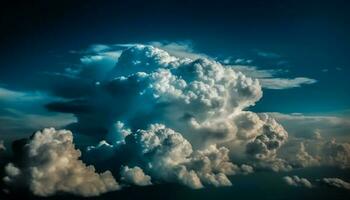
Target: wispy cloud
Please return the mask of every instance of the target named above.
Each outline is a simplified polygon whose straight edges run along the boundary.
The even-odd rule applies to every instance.
[[[194,50],[194,46],[192,42],[190,41],[170,42],[163,42],[156,41],[148,43],[153,46],[166,51],[171,55],[182,58],[198,59],[199,58],[210,58],[210,56],[206,54],[202,53],[199,52]]]
[[[280,55],[276,53],[264,51],[256,49],[255,50],[256,54],[261,57],[274,59],[281,58],[281,55]]]
[[[294,78],[272,78],[268,79],[264,78],[263,79],[259,79],[263,87],[269,89],[286,89],[300,87],[303,85],[307,85],[316,83],[317,81],[317,80],[305,77],[298,77]]]
[[[273,89],[277,90],[294,88],[299,87],[303,86],[301,85],[306,85],[313,84],[317,82],[317,80],[310,78],[304,77],[286,78],[278,77],[282,74],[284,74],[288,72],[288,70],[280,69],[259,69],[255,66],[237,65],[232,65],[232,68],[245,74],[251,77],[259,79],[260,82],[263,88],[269,89]]]

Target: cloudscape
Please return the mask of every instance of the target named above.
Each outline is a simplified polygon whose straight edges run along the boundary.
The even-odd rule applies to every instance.
[[[350,118],[348,60],[344,52],[349,44],[345,23],[348,18],[343,7],[344,2],[301,2],[257,1],[245,2],[225,1],[211,2],[189,1],[111,2],[107,1],[57,2],[36,1],[5,4],[0,21],[7,30],[2,33],[3,43],[0,76],[0,199],[140,199],[198,199],[262,198],[267,199],[348,199],[350,194]]]

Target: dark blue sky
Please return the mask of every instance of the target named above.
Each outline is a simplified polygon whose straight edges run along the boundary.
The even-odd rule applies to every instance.
[[[228,57],[253,59],[259,68],[289,70],[283,77],[306,77],[317,79],[318,83],[298,88],[283,90],[266,90],[264,97],[254,109],[258,111],[301,112],[312,113],[345,110],[350,108],[349,79],[349,62],[347,57],[349,50],[349,18],[347,1],[217,1],[213,2],[195,1],[129,1],[125,2],[93,1],[44,1],[19,2],[9,1],[1,8],[1,22],[2,26],[1,43],[0,80],[7,88],[22,89],[32,89],[30,82],[32,75],[44,71],[57,71],[67,67],[67,63],[77,62],[77,59],[67,53],[71,50],[80,50],[97,43],[143,43],[151,41],[178,41],[191,40],[196,50],[215,57]],[[280,58],[265,58],[257,55],[258,51],[277,54]]]

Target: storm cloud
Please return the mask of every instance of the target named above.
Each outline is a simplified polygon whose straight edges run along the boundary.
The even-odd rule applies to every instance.
[[[177,183],[194,189],[234,185],[229,177],[238,174],[248,174],[258,170],[288,171],[294,168],[324,165],[329,165],[345,168],[349,168],[349,144],[332,141],[325,141],[318,137],[319,148],[311,151],[293,135],[291,143],[289,134],[271,113],[256,113],[248,110],[262,98],[263,93],[261,83],[258,79],[247,76],[243,71],[221,63],[207,56],[197,55],[191,50],[189,55],[183,52],[190,47],[183,48],[174,44],[170,44],[166,46],[156,43],[159,48],[149,45],[135,44],[113,45],[95,45],[85,51],[71,53],[82,55],[79,65],[75,68],[66,68],[63,72],[45,73],[47,85],[39,89],[54,96],[56,100],[46,103],[45,107],[49,112],[72,114],[77,120],[65,126],[66,130],[45,129],[37,132],[29,139],[24,141],[20,162],[10,162],[5,169],[6,175],[3,180],[10,186],[28,187],[35,195],[47,196],[62,192],[85,196],[94,196],[121,188],[120,184],[142,186],[161,183]],[[286,177],[285,181],[292,185],[313,186],[306,179],[295,177]],[[81,151],[75,148],[75,143],[83,149],[85,159],[95,166],[88,166],[80,159]],[[290,145],[293,152],[281,153],[285,145]],[[84,142],[78,139],[73,142],[73,134],[84,138]],[[96,172],[107,167],[109,169],[102,173]]]

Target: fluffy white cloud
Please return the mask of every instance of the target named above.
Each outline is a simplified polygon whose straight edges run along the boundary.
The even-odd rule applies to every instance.
[[[230,150],[225,147],[218,148],[216,145],[212,145],[202,150],[193,151],[191,144],[179,133],[160,124],[153,124],[146,130],[138,130],[137,132],[126,137],[126,144],[135,149],[138,149],[138,154],[140,155],[140,159],[144,159],[144,164],[145,168],[155,180],[162,180],[168,182],[178,182],[195,189],[204,187],[205,185],[220,186],[229,186],[233,185],[227,176],[239,173],[247,174],[253,172],[253,168],[248,165],[243,165],[240,167],[231,162],[228,154]]]
[[[350,190],[350,183],[338,178],[323,178],[321,181],[326,184],[330,186],[344,189]]]
[[[124,182],[130,183],[136,185],[142,186],[151,185],[151,177],[145,174],[141,168],[137,166],[130,168],[128,166],[124,166],[121,170],[120,175],[121,173],[121,180],[126,181]]]
[[[81,152],[75,148],[73,141],[73,137],[71,132],[66,130],[57,130],[50,128],[35,133],[32,137],[23,147],[22,164],[17,165],[13,163],[9,163],[5,169],[6,175],[3,179],[7,184],[15,186],[27,186],[35,195],[44,196],[49,196],[59,192],[63,192],[86,196],[96,196],[102,193],[119,189],[120,188],[109,170],[100,174],[96,173],[93,166],[87,166],[79,159]]]
[[[305,178],[303,178],[296,176],[286,176],[282,178],[284,179],[284,180],[288,185],[295,186],[299,186],[304,187],[311,188],[313,187],[312,183]]]

